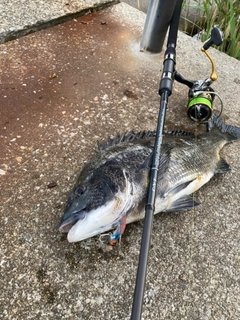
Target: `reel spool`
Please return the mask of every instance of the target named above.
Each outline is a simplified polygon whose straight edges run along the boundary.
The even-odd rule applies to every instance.
[[[193,96],[189,98],[189,101],[187,107],[187,114],[190,119],[196,122],[204,122],[208,121],[211,117],[213,108],[212,105],[214,97],[207,91],[201,91],[199,92],[195,92]]]

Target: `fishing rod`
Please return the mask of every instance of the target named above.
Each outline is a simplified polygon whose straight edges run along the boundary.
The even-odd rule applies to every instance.
[[[176,53],[177,34],[181,10],[183,0],[178,0],[174,9],[170,25],[166,52],[164,60],[162,77],[160,82],[159,95],[161,96],[160,103],[160,108],[158,117],[158,121],[153,156],[152,165],[150,173],[150,180],[147,199],[141,245],[134,295],[132,309],[131,320],[140,320],[141,318],[143,300],[146,276],[151,234],[153,218],[155,207],[155,202],[157,186],[158,171],[164,125],[168,102],[168,98],[172,93],[172,89],[174,76]]]
[[[142,308],[146,278],[147,267],[153,218],[154,214],[158,175],[159,161],[161,153],[161,149],[163,133],[168,103],[168,99],[172,92],[173,81],[175,80],[189,87],[187,111],[188,117],[193,121],[207,124],[207,130],[210,130],[211,124],[210,120],[212,115],[212,106],[215,96],[219,97],[221,104],[220,116],[223,106],[221,98],[210,86],[213,81],[217,80],[217,76],[213,60],[206,50],[214,44],[218,46],[222,44],[223,38],[221,31],[217,28],[212,28],[210,39],[206,41],[201,49],[209,59],[212,65],[212,71],[210,76],[205,80],[190,81],[185,79],[175,70],[176,60],[176,49],[178,28],[183,0],[177,0],[175,6],[170,23],[170,27],[168,36],[167,47],[164,57],[163,68],[159,91],[160,98],[160,108],[159,112],[153,157],[150,173],[150,181],[148,190],[147,203],[145,209],[145,215],[142,238],[135,287],[132,307],[131,320],[141,320]],[[154,41],[152,46],[155,46]],[[147,31],[145,34],[149,35]]]

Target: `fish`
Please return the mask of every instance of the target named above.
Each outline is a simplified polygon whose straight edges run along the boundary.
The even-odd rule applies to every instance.
[[[77,242],[110,231],[109,242],[113,244],[122,236],[126,225],[144,218],[156,132],[152,131],[143,131],[136,133],[132,132],[121,135],[119,133],[114,139],[109,139],[103,144],[98,144],[98,150],[89,162],[83,168],[70,195],[58,229],[62,233],[67,233],[68,242]],[[198,135],[181,131],[164,132],[159,163],[155,207],[155,213],[181,211],[191,209],[199,205],[191,195],[209,181],[215,174],[228,172],[230,168],[227,162],[221,157],[220,152],[225,145],[240,139],[240,128],[226,124],[214,113],[211,120],[211,131]]]

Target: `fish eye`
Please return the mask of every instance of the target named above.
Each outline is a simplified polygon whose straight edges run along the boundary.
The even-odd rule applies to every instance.
[[[76,187],[74,194],[75,192],[75,195],[79,197],[79,196],[83,195],[86,189],[86,187],[84,186],[77,186],[77,189]]]

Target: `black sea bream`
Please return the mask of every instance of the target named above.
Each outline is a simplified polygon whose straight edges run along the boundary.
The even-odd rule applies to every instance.
[[[75,187],[69,198],[67,206],[59,227],[59,231],[68,233],[68,242],[77,242],[104,232],[114,229],[112,236],[113,243],[123,233],[125,225],[144,218],[147,191],[149,182],[149,175],[155,138],[155,132],[141,132],[136,134],[132,132],[107,141],[105,145],[100,145],[97,153],[82,170]],[[174,132],[164,134],[161,152],[155,209],[155,213],[185,210],[198,205],[190,195],[206,183],[217,173],[223,173],[229,171],[229,165],[220,157],[219,152],[227,143],[240,139],[240,128],[226,125],[217,117],[213,114],[213,129],[209,132],[198,136],[181,132]]]

